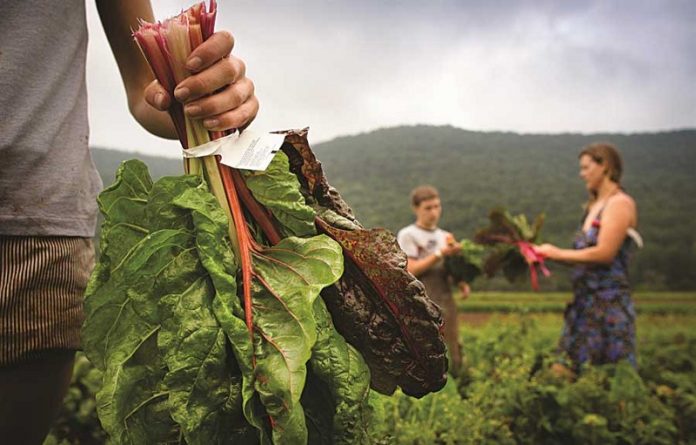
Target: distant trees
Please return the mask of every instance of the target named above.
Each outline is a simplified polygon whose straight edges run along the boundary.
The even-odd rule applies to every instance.
[[[600,140],[614,142],[623,154],[625,165],[624,187],[637,200],[640,220],[639,229],[646,242],[645,248],[634,256],[631,272],[634,285],[639,289],[696,290],[696,151],[696,130],[633,134],[574,134],[534,135],[497,132],[472,132],[452,127],[411,126],[383,129],[355,136],[342,137],[313,147],[324,166],[329,180],[353,208],[360,220],[368,226],[384,226],[394,231],[412,221],[407,194],[418,184],[429,183],[441,189],[444,210],[441,224],[460,238],[471,237],[477,228],[486,225],[488,211],[495,206],[504,206],[514,213],[524,212],[530,217],[544,211],[548,217],[542,234],[546,241],[569,246],[582,216],[582,204],[587,197],[577,173],[577,155],[583,145]],[[94,158],[106,185],[113,181],[113,173],[122,160],[138,157],[149,165],[154,177],[182,174],[181,161],[106,150],[94,149]],[[556,265],[553,278],[542,283],[547,289],[568,289],[567,268]],[[500,280],[479,284],[490,289],[527,289],[527,284],[512,286]]]

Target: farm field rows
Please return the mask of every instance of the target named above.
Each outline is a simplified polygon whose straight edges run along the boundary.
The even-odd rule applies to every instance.
[[[496,293],[474,293],[460,305],[460,333],[465,355],[465,368],[459,376],[450,378],[444,389],[419,400],[408,397],[399,391],[389,397],[373,393],[374,418],[372,436],[375,444],[635,444],[696,444],[696,312],[683,308],[696,306],[696,293],[639,293],[635,299],[639,309],[637,320],[638,370],[625,363],[587,368],[579,376],[552,371],[551,365],[556,361],[555,346],[562,327],[562,309],[570,294]],[[95,409],[95,371],[81,355],[76,365],[74,379],[61,416],[46,444],[55,445],[104,443],[105,437],[99,426]],[[641,312],[640,307],[651,304],[663,306],[663,312]],[[546,311],[532,310],[535,304],[547,304],[554,309]]]

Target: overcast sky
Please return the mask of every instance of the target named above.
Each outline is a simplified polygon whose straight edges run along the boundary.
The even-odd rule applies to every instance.
[[[630,132],[696,127],[696,2],[691,0],[552,1],[438,0],[417,1],[341,0],[219,0],[218,29],[231,30],[237,41],[234,52],[248,64],[248,76],[255,81],[261,108],[253,127],[263,131],[310,126],[310,140],[316,143],[336,137],[399,124],[448,124],[471,130],[507,130],[521,132],[611,131]],[[159,139],[141,130],[128,113],[120,78],[92,1],[87,1],[90,36],[88,75],[92,145],[178,156],[178,143]],[[152,0],[155,16],[163,19],[192,4],[190,0]]]

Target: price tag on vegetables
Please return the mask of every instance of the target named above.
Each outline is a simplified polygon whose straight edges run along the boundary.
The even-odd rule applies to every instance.
[[[236,132],[229,135],[192,148],[182,150],[184,157],[189,158],[195,158],[213,155],[220,155],[222,164],[235,168],[248,170],[265,171],[269,164],[284,142],[285,134],[259,133],[247,130],[240,134]]]

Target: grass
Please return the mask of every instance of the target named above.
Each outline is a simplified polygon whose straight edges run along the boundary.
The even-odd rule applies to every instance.
[[[532,292],[475,292],[465,301],[458,300],[458,309],[462,313],[563,313],[566,304],[572,300],[572,294],[563,292],[536,293]],[[638,292],[633,295],[637,314],[650,315],[667,315],[671,314],[690,315],[696,315],[696,292]]]

